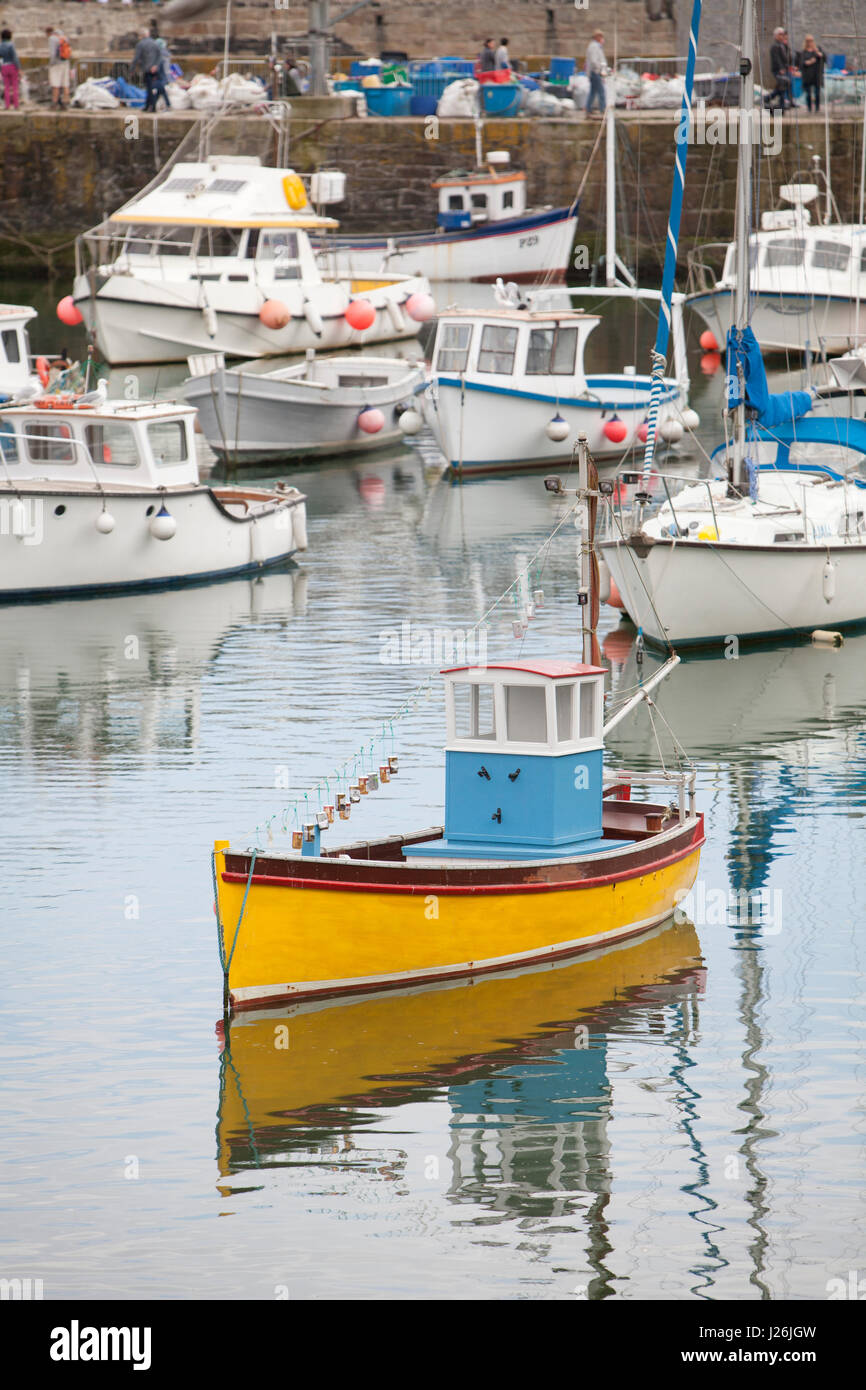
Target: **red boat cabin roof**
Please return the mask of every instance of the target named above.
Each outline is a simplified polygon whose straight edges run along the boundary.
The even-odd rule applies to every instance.
[[[486,662],[484,669],[493,670],[518,672],[538,675],[553,679],[573,679],[577,677],[607,674],[604,668],[559,660],[531,659],[524,662]],[[467,665],[443,669],[439,674],[444,675],[479,669],[480,668]]]

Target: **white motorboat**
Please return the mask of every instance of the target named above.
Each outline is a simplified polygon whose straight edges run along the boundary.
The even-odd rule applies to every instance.
[[[509,169],[509,151],[489,151],[483,161],[479,141],[474,170],[459,169],[445,173],[430,185],[438,197],[437,228],[423,232],[323,238],[312,236],[317,252],[336,255],[336,265],[348,274],[375,274],[386,271],[425,275],[430,281],[460,281],[493,282],[498,276],[518,282],[564,282],[571,263],[571,251],[577,225],[577,200],[569,207],[526,207],[526,173]]]
[[[585,434],[595,458],[619,458],[645,441],[652,377],[631,372],[586,374],[583,354],[589,334],[602,322],[599,316],[571,310],[543,309],[539,299],[528,308],[493,308],[487,311],[451,309],[439,315],[425,414],[442,452],[453,470],[471,472],[543,466],[570,459],[578,434]],[[658,418],[662,435],[673,421],[678,439],[684,431],[681,421],[688,399],[688,379],[665,378]],[[675,342],[680,341],[683,372],[685,359],[679,295],[676,310]]]
[[[0,602],[204,582],[228,575],[259,571],[306,548],[305,498],[295,489],[208,487],[199,482],[193,430],[194,410],[186,404],[108,401],[100,388],[82,397],[52,396],[0,410]]]
[[[420,415],[410,407],[426,381],[423,363],[408,363],[398,358],[363,356],[318,358],[311,352],[305,362],[266,373],[233,369],[190,358],[191,377],[183,384],[185,398],[198,409],[200,425],[209,445],[221,461],[235,465],[356,454],[388,446],[403,438],[406,420],[410,432],[423,424]]]
[[[173,361],[201,352],[220,351],[231,357],[281,356],[313,349],[334,349],[417,336],[420,326],[415,305],[425,301],[424,317],[431,312],[426,278],[386,273],[364,278],[322,275],[310,242],[310,232],[335,229],[337,222],[312,210],[301,178],[289,168],[263,166],[257,157],[217,155],[205,160],[172,163],[165,176],[77,240],[73,301],[110,364]]]
[[[789,208],[763,213],[761,229],[749,238],[749,269],[750,323],[764,351],[810,352],[816,355],[843,352],[863,341],[866,334],[866,305],[861,309],[861,300],[866,299],[866,226],[827,219],[813,224],[807,204],[818,199],[821,191],[817,183],[792,183],[779,189]],[[735,242],[727,246],[722,274],[717,281],[705,259],[715,243],[690,255],[690,280],[699,287],[686,300],[723,345],[734,319],[737,278]]]

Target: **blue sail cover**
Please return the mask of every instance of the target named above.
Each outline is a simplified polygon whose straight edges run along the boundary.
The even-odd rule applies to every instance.
[[[743,403],[739,391],[739,367],[742,366],[745,385],[745,404],[756,411],[758,420],[765,427],[772,427],[800,418],[810,410],[813,404],[811,393],[807,391],[796,391],[770,394],[759,344],[751,327],[747,326],[741,330],[732,327],[728,332],[727,355],[727,379],[726,388],[728,409],[732,409]]]

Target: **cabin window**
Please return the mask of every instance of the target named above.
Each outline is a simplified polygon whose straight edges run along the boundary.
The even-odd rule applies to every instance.
[[[224,227],[209,227],[204,229],[201,243],[199,247],[199,254],[217,258],[232,258],[237,256],[239,251],[241,238],[241,230]]]
[[[564,328],[558,326],[553,328],[535,329],[530,332],[526,372],[530,375],[534,374],[543,375],[552,374],[573,375],[575,370],[578,329],[573,327]]]
[[[513,370],[518,334],[518,329],[499,325],[487,324],[483,329],[478,359],[478,372],[486,373],[510,375]]]
[[[546,692],[544,686],[513,686],[505,685],[504,689],[505,695],[507,740],[516,743],[547,743],[547,736]]]
[[[465,207],[464,196],[462,193],[449,195],[448,200],[448,210],[453,211],[463,211]]]
[[[795,267],[804,264],[805,242],[802,238],[783,238],[769,244],[766,249],[765,264],[766,268],[777,267]]]
[[[5,464],[17,463],[19,459],[18,448],[14,427],[9,420],[0,420],[0,456]]]
[[[504,210],[513,208],[514,204],[514,194],[513,190],[506,190],[503,194],[502,205]]]
[[[42,463],[69,464],[75,462],[76,457],[71,427],[64,423],[51,424],[31,423],[27,420],[26,427],[27,447],[31,463],[36,464]]]
[[[842,242],[831,240],[815,240],[811,261],[812,267],[834,271],[844,271],[848,268],[851,252],[850,246]]]
[[[861,274],[866,272],[866,248],[861,252],[860,263],[860,268]]]
[[[488,198],[486,193],[471,194],[471,205],[473,210],[486,211],[488,206]]]
[[[264,271],[275,279],[300,279],[300,268],[298,264],[298,238],[295,232],[279,231],[262,231],[258,244],[257,259]]]
[[[101,422],[88,425],[85,430],[85,441],[91,457],[96,465],[104,465],[133,467],[139,465],[140,459],[133,429],[129,424],[120,422]]]
[[[557,732],[557,742],[570,742],[573,738],[573,700],[574,688],[573,684],[557,684],[555,688]]]
[[[20,348],[17,330],[12,329],[2,330],[2,342],[6,360],[10,364],[21,362]]]
[[[589,739],[597,736],[595,714],[595,702],[596,681],[582,681],[579,688],[579,729],[578,736],[580,740]]]
[[[462,373],[466,370],[471,336],[471,325],[455,324],[445,324],[440,327],[438,340],[437,367],[441,371]]]
[[[156,464],[162,466],[175,465],[186,461],[188,456],[186,430],[183,421],[172,420],[149,423],[147,427],[148,438]]]
[[[160,229],[157,242],[157,250],[159,255],[167,255],[188,256],[192,250],[199,228],[178,226]]]
[[[492,684],[460,682],[453,685],[455,720],[455,737],[459,739],[483,740],[494,741],[496,736],[495,725],[494,688]]]

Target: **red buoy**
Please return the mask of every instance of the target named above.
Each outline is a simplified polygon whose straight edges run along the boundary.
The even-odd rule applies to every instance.
[[[702,349],[706,352],[713,352],[719,350],[719,344],[712,330],[706,329],[700,334],[699,343]]]
[[[350,327],[358,331],[362,331],[372,326],[376,318],[376,311],[371,303],[364,299],[351,300],[345,311],[345,318]]]
[[[66,326],[77,326],[83,322],[83,317],[75,304],[71,295],[67,295],[60,300],[56,307],[57,316]]]
[[[603,425],[603,432],[607,439],[616,444],[622,443],[625,439],[628,433],[628,429],[624,422],[615,415]]]

